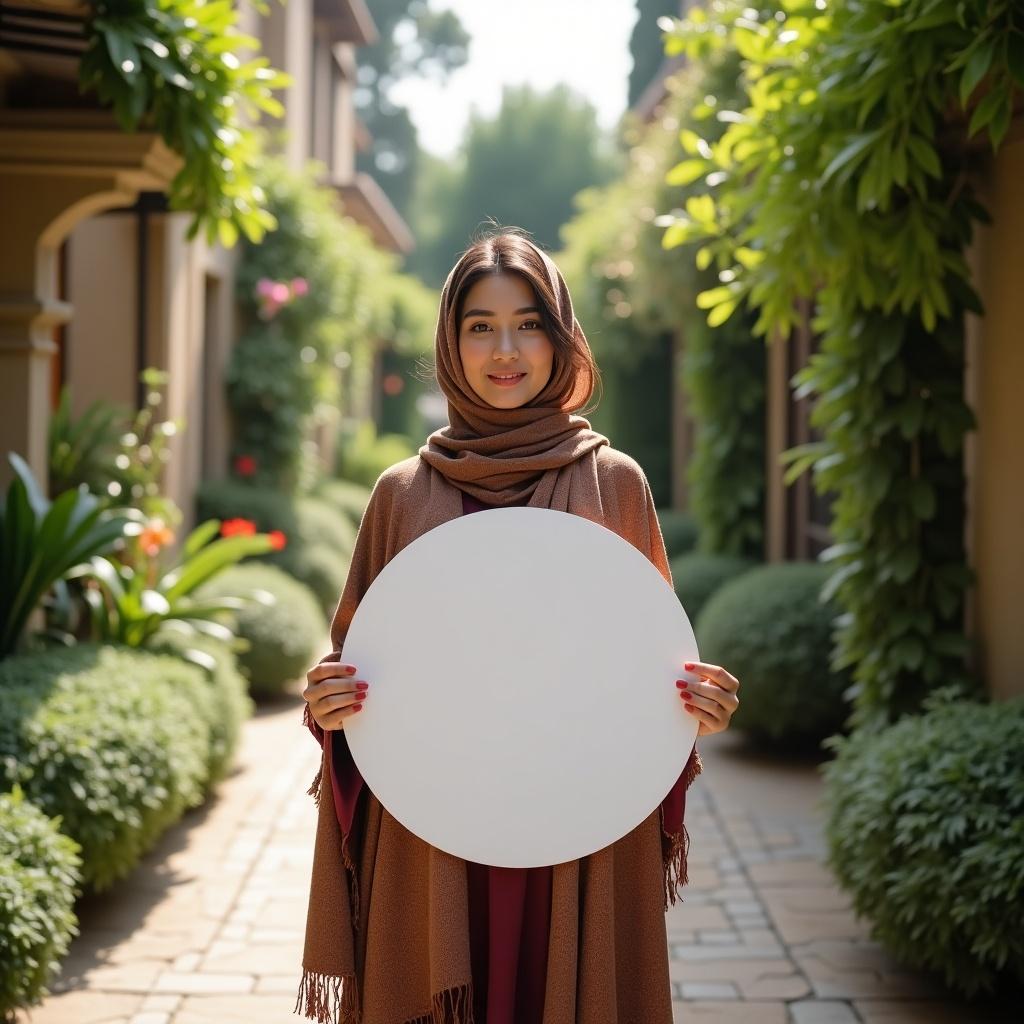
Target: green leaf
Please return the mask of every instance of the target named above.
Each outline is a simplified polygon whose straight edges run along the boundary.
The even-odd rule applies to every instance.
[[[864,156],[869,146],[878,139],[880,134],[879,129],[854,136],[830,162],[825,169],[821,176],[821,183],[823,184],[845,167],[849,166],[851,171]]]
[[[1008,34],[1006,57],[1007,67],[1018,87],[1024,89],[1024,31],[1016,29]]]
[[[976,46],[966,64],[960,81],[959,92],[961,105],[965,106],[969,97],[990,68],[995,50],[996,39],[993,37]]]
[[[975,109],[971,117],[968,132],[969,137],[974,135],[983,127],[991,121],[994,113],[1003,99],[1003,93],[993,90],[985,95]]]
[[[708,169],[707,162],[701,159],[692,159],[681,162],[670,169],[666,175],[665,180],[667,184],[675,186],[684,186],[690,184],[706,173]]]

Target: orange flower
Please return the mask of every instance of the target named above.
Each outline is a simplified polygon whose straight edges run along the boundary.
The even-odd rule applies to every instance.
[[[221,525],[220,532],[222,536],[227,537],[241,535],[252,535],[256,533],[256,527],[254,522],[243,518],[226,519]]]
[[[161,548],[168,545],[174,541],[175,533],[158,518],[150,521],[144,529],[139,533],[139,540],[142,550],[147,557],[155,557],[159,552]]]
[[[280,550],[284,548],[287,542],[285,534],[279,530],[273,530],[268,533],[271,543],[272,550]]]

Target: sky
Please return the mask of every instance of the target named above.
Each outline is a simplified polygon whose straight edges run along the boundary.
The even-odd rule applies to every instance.
[[[637,15],[634,0],[476,0],[429,0],[433,10],[455,10],[471,38],[468,64],[452,74],[446,84],[410,78],[391,89],[392,101],[406,107],[418,131],[420,146],[436,155],[449,158],[456,151],[473,108],[489,117],[499,110],[503,86],[530,83],[543,92],[561,82],[588,98],[596,108],[599,122],[603,128],[612,129],[625,109],[630,68],[629,39]]]

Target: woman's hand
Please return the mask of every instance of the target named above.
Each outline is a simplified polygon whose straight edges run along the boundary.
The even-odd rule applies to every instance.
[[[363,702],[368,694],[368,682],[352,679],[356,672],[356,667],[333,662],[323,662],[310,669],[306,675],[308,685],[302,695],[308,704],[311,717],[325,731],[343,729],[345,720],[361,710]]]
[[[739,704],[737,693],[739,686],[739,681],[722,667],[706,663],[695,662],[684,664],[684,669],[702,677],[700,682],[676,681],[685,709],[699,721],[698,736],[717,733],[725,730]]]

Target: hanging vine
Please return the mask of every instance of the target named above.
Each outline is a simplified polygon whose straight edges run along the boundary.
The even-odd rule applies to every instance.
[[[797,396],[812,395],[821,441],[789,452],[789,480],[812,467],[817,489],[834,492],[832,531],[836,542],[823,556],[834,568],[827,588],[845,609],[837,624],[835,662],[854,669],[857,722],[885,720],[916,708],[929,690],[943,683],[969,687],[962,607],[971,576],[964,554],[962,443],[974,419],[963,398],[963,313],[981,310],[964,258],[974,223],[986,215],[972,194],[971,174],[985,136],[994,151],[1004,139],[1024,82],[1024,16],[1010,0],[850,0],[844,3],[786,0],[775,8],[754,10],[732,0],[717,0],[670,27],[669,49],[701,60],[729,45],[743,56],[744,103],[714,113],[726,129],[719,139],[683,136],[687,172],[710,186],[666,221],[665,247],[703,241],[700,259],[717,268],[720,282],[697,299],[711,323],[723,323],[742,305],[755,312],[757,333],[784,337],[798,320],[797,298],[815,299],[819,351],[797,378]]]

